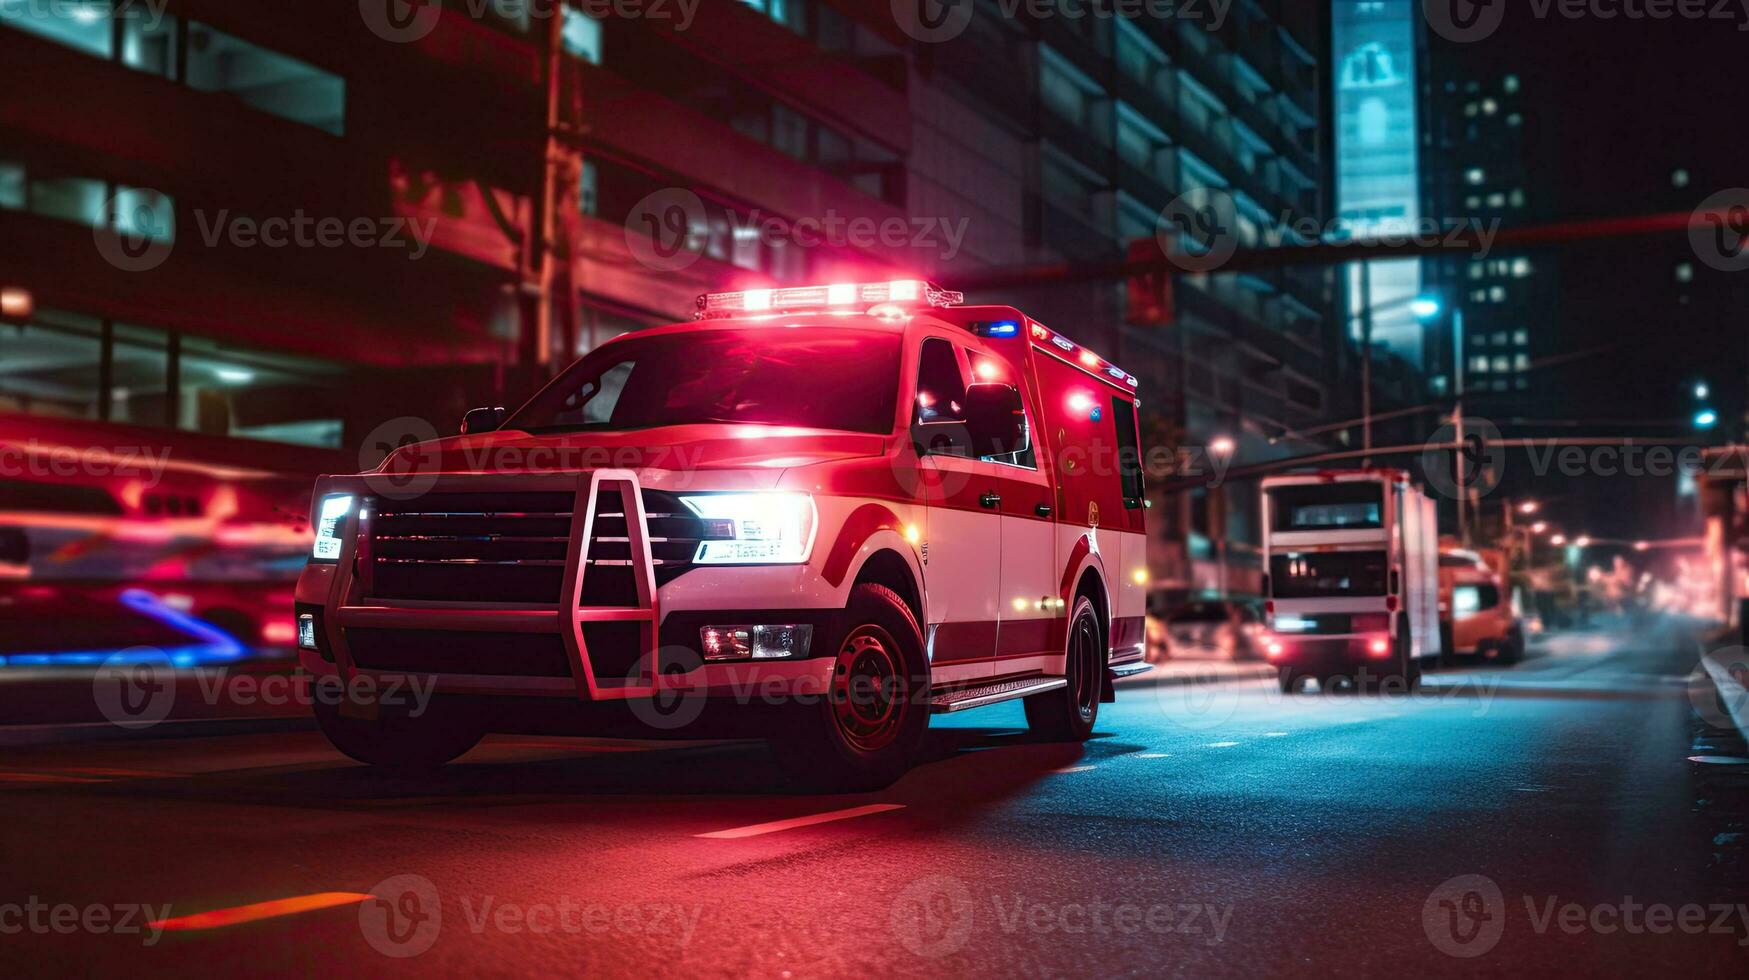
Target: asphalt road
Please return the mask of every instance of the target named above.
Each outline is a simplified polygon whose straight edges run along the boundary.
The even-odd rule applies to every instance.
[[[1030,742],[1012,704],[958,715],[932,732],[933,759],[887,791],[854,798],[792,795],[757,744],[659,745],[497,737],[436,776],[389,779],[342,760],[310,731],[19,747],[0,751],[0,974],[254,975],[293,972],[330,978],[402,974],[843,976],[1396,975],[1503,973],[1742,975],[1749,958],[1749,893],[1741,838],[1749,779],[1740,769],[1691,763],[1689,756],[1743,751],[1733,738],[1699,725],[1684,681],[1696,661],[1692,638],[1673,625],[1640,633],[1559,636],[1519,668],[1442,671],[1419,697],[1283,696],[1257,680],[1182,688],[1132,683],[1102,712],[1098,737],[1083,748]],[[186,929],[124,931],[166,917]]]

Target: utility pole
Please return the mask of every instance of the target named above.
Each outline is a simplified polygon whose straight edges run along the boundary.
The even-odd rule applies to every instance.
[[[575,354],[578,319],[574,301],[566,301],[562,318],[558,314],[559,288],[562,284],[567,299],[575,294],[574,278],[568,271],[561,276],[560,262],[576,262],[575,210],[581,164],[581,151],[565,132],[581,130],[581,118],[566,124],[564,26],[568,13],[563,0],[544,0],[546,32],[544,65],[546,106],[541,190],[523,251],[522,275],[520,359],[527,366],[549,369],[553,362],[556,317],[561,323],[566,361]],[[571,115],[579,115],[579,107],[574,100]]]
[[[1372,303],[1371,272],[1371,262],[1360,262],[1359,266],[1360,272],[1360,300],[1362,321],[1361,356],[1362,360],[1361,403],[1363,449],[1370,453],[1373,444],[1372,431],[1372,394],[1373,332],[1374,320]],[[1363,458],[1363,466],[1370,466],[1370,458]]]
[[[1454,456],[1454,476],[1457,493],[1457,515],[1460,541],[1465,548],[1470,547],[1471,539],[1468,518],[1468,492],[1464,455],[1467,448],[1464,413],[1465,367],[1463,360],[1464,342],[1464,316],[1462,306],[1454,304],[1452,313],[1454,356],[1454,390],[1455,396],[1453,421],[1457,447]]]

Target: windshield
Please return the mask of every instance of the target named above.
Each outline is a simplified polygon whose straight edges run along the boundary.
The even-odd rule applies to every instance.
[[[1291,553],[1272,556],[1270,566],[1272,596],[1285,599],[1383,595],[1386,591],[1387,565],[1384,551],[1366,551],[1362,552]]]
[[[1326,530],[1377,529],[1383,526],[1383,487],[1381,483],[1367,481],[1323,484],[1279,486],[1270,491],[1273,530],[1280,532]]]
[[[628,337],[604,346],[578,362],[505,425],[530,432],[620,430],[703,423],[732,423],[795,426],[878,433],[891,433],[895,420],[900,354],[898,334],[848,328],[763,328],[723,329]]]

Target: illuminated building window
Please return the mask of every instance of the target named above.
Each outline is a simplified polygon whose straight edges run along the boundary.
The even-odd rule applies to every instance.
[[[1484,183],[1486,179],[1486,173],[1484,169],[1480,168],[1470,168],[1466,174],[1466,179],[1468,183],[1474,186],[1478,186]]]
[[[1529,342],[1529,334],[1527,330],[1520,329],[1513,332],[1513,341],[1515,345],[1522,346],[1527,346]]]
[[[1520,372],[1524,372],[1529,370],[1531,365],[1529,355],[1522,353],[1518,353],[1514,359],[1514,370]]]
[[[0,160],[0,208],[22,210],[26,204],[25,187],[25,170],[21,164]]]
[[[1493,286],[1489,292],[1489,297],[1492,303],[1505,303],[1507,294],[1504,287],[1500,286]]]
[[[1511,369],[1511,362],[1509,358],[1505,356],[1495,356],[1492,362],[1492,371],[1496,373],[1508,373]]]
[[[1532,270],[1532,265],[1528,258],[1521,257],[1514,260],[1512,266],[1512,273],[1515,277],[1520,279],[1530,277]]]
[[[134,4],[122,15],[120,52],[116,50],[117,25],[110,0],[83,2],[16,4],[20,11],[0,10],[0,25],[23,30],[132,69],[176,80],[179,60],[185,63],[180,81],[197,91],[226,94],[256,109],[339,135],[344,132],[345,82],[340,77],[294,58],[269,50],[201,24],[162,15],[162,5]]]
[[[87,54],[107,59],[113,57],[112,5],[105,0],[96,2],[51,4],[47,3],[18,4],[16,10],[6,9],[0,17],[0,25],[10,26],[37,35]]]
[[[0,331],[0,411],[178,428],[213,435],[335,448],[342,444],[342,412],[348,389],[345,371],[337,364],[246,349],[137,325],[108,322],[78,313],[44,309],[23,326]]]
[[[345,83],[341,78],[296,59],[273,52],[201,24],[188,25],[189,47],[185,82],[197,91],[227,94],[263,112],[309,125],[336,135],[344,133]]]
[[[741,0],[744,4],[764,13],[773,20],[790,28],[798,33],[806,34],[806,20],[803,0]]]
[[[1471,371],[1478,374],[1484,374],[1490,372],[1490,362],[1488,358],[1484,356],[1478,356],[1471,359]]]
[[[600,21],[591,16],[566,8],[566,19],[562,32],[563,45],[567,53],[585,62],[600,65],[602,58],[602,27]]]
[[[1520,89],[1520,80],[1518,76],[1509,74],[1503,78],[1502,89],[1508,94],[1512,94],[1517,93]]]
[[[1672,183],[1675,188],[1684,188],[1689,185],[1691,178],[1689,172],[1684,169],[1678,169],[1672,173]]]
[[[1694,266],[1690,263],[1682,263],[1677,266],[1675,275],[1678,282],[1685,283],[1693,282],[1694,276]]]

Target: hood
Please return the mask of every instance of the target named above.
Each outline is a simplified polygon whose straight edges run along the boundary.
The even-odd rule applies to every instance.
[[[404,447],[384,461],[385,471],[434,473],[575,472],[598,469],[661,470],[677,472],[762,469],[777,471],[829,461],[880,455],[885,449],[886,437],[872,434],[776,426],[713,424],[666,427],[634,431],[536,435],[514,429],[460,436]]]

